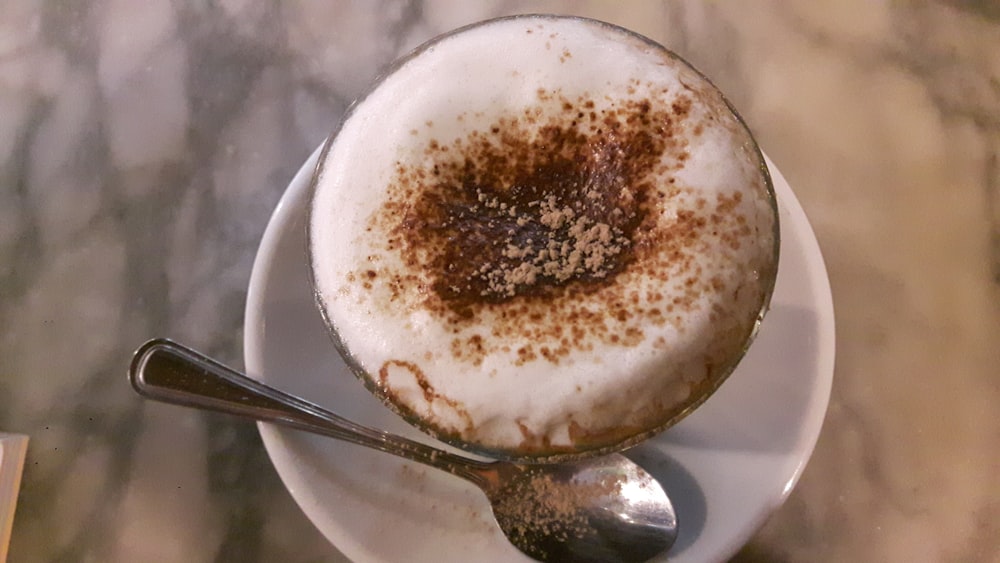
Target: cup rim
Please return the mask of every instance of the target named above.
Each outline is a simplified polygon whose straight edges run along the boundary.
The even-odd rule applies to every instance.
[[[740,363],[756,338],[762,321],[769,308],[776,283],[780,253],[780,221],[776,194],[771,176],[759,144],[745,120],[730,101],[712,80],[680,55],[650,38],[618,25],[587,17],[555,14],[529,13],[498,17],[474,22],[435,36],[396,59],[377,74],[363,91],[348,107],[324,142],[309,179],[305,221],[308,278],[314,301],[322,319],[326,333],[349,369],[380,402],[412,426],[438,440],[470,454],[516,463],[551,463],[583,460],[622,451],[643,442],[675,425],[692,413],[720,388]],[[330,317],[317,284],[314,262],[312,218],[319,179],[328,155],[339,133],[358,108],[388,78],[412,60],[446,39],[473,29],[510,20],[575,20],[629,36],[663,53],[693,72],[715,91],[746,134],[757,163],[757,170],[763,180],[768,204],[773,220],[771,268],[761,274],[763,293],[762,305],[740,350],[733,355],[732,360],[693,392],[680,409],[670,409],[670,416],[657,425],[612,443],[568,451],[546,452],[520,452],[515,449],[488,447],[440,430],[409,409],[396,403],[375,380],[372,374],[363,368],[340,337],[337,327]]]

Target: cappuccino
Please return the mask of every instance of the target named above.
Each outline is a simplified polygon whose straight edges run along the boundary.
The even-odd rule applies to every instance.
[[[347,114],[339,130],[329,140],[315,174],[308,229],[310,261],[317,302],[341,352],[369,388],[406,419],[442,439],[474,451],[512,459],[538,459],[610,451],[635,442],[677,421],[719,386],[744,353],[770,297],[777,266],[777,215],[769,176],[749,131],[710,82],[666,49],[623,29],[587,19],[524,15],[477,24],[430,42],[396,64]]]

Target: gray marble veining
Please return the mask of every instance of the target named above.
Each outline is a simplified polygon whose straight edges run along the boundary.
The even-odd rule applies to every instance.
[[[340,556],[309,523],[280,483],[251,424],[139,401],[124,381],[131,350],[150,336],[171,336],[240,366],[243,308],[253,256],[269,215],[292,175],[377,72],[392,59],[440,32],[487,17],[520,12],[561,12],[598,17],[642,32],[683,54],[726,91],[793,186],[814,226],[830,270],[838,324],[837,367],[830,409],[816,452],[794,494],[739,555],[739,561],[1000,561],[1000,299],[1000,12],[992,2],[906,3],[716,2],[335,2],[112,0],[80,2],[7,0],[0,7],[0,428],[32,437],[15,523],[10,561],[332,561]]]

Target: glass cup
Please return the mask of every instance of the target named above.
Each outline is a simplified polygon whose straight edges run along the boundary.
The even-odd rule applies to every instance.
[[[706,77],[665,47],[625,29],[598,21],[567,16],[522,15],[476,23],[434,38],[393,63],[349,109],[324,146],[312,181],[308,225],[310,280],[326,329],[349,367],[382,402],[420,430],[471,453],[520,462],[564,461],[625,449],[677,423],[704,402],[731,374],[752,342],[773,293],[780,244],[776,199],[763,156],[740,115]],[[634,279],[649,294],[653,278],[639,276],[654,231],[697,271],[703,262],[723,273],[731,262],[742,274],[693,280],[709,295],[714,284],[744,295],[729,314],[715,295],[702,303],[668,276],[652,305],[643,298],[600,312],[619,281]],[[547,170],[559,197],[541,187],[517,195],[524,208],[550,206],[549,212],[510,217],[509,241],[485,240],[481,224],[502,216],[499,200],[517,190],[525,170]],[[536,242],[519,229],[525,225],[544,235],[569,237],[597,267],[579,266],[567,253],[542,264]],[[632,205],[644,218],[630,230],[593,216],[587,197]],[[732,172],[748,183],[735,198],[711,191],[700,196],[691,179]],[[579,220],[587,232],[610,231],[611,246],[584,246],[557,216],[563,211]],[[520,172],[478,167],[464,151],[486,161],[506,151]],[[661,94],[635,78],[663,71],[678,76]],[[649,199],[660,193],[688,198],[678,208],[661,213]],[[496,336],[498,323],[519,346],[476,344],[475,335]],[[699,245],[678,248],[678,224],[684,218]],[[518,253],[543,281],[541,290],[530,285],[519,270]],[[703,224],[735,207],[744,215],[717,228]],[[606,181],[611,188],[571,194],[567,176],[591,187]],[[505,244],[493,260],[506,266],[465,267]],[[485,179],[507,185],[473,194],[471,184]],[[632,179],[648,191],[637,208],[629,184]],[[470,280],[466,293],[446,273],[454,269]],[[717,133],[731,152],[711,153],[711,143]],[[438,180],[439,167],[455,181],[448,192]],[[590,312],[577,323],[559,307]],[[565,162],[582,162],[583,171],[557,172]],[[529,377],[537,386],[494,381]],[[631,362],[640,348],[655,360]],[[628,342],[630,329],[648,335]],[[406,183],[391,195],[379,190]],[[677,353],[657,346],[654,334]],[[446,210],[459,204],[467,205],[461,213]],[[531,148],[512,157],[512,147]],[[687,188],[665,187],[676,179]],[[531,346],[533,358],[517,354]],[[605,57],[619,48],[626,56]],[[739,259],[734,245],[747,249]],[[694,99],[694,111],[681,102]]]

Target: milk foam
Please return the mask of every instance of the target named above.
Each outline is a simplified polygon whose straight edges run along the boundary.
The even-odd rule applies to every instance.
[[[402,63],[352,108],[328,149],[318,171],[309,224],[310,258],[318,301],[355,368],[361,370],[393,408],[445,438],[481,451],[518,458],[612,447],[666,425],[721,383],[740,356],[767,300],[775,275],[777,218],[761,158],[751,138],[716,91],[696,72],[642,39],[612,27],[580,19],[529,17],[494,21],[444,38]],[[623,100],[651,99],[655,109],[690,100],[691,104],[677,120],[678,144],[654,173],[654,230],[663,242],[692,231],[692,241],[673,250],[677,263],[669,261],[666,250],[635,259],[609,281],[572,295],[532,301],[518,297],[459,314],[442,306],[434,291],[434,274],[412,265],[422,254],[405,254],[390,221],[413,207],[412,187],[429,180],[436,159],[453,158],[473,134],[488,134],[511,116],[521,116],[520,126],[532,129],[523,116],[585,99],[598,111],[620,106]],[[409,172],[409,192],[397,190],[403,169]],[[451,152],[427,147],[448,146]]]

